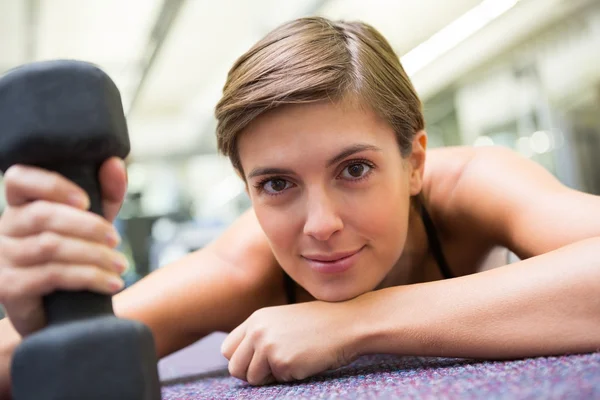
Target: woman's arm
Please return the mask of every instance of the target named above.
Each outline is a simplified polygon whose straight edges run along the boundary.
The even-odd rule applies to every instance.
[[[162,357],[180,349],[215,331],[229,332],[242,322],[257,309],[281,303],[283,292],[281,272],[253,213],[250,209],[243,215],[222,235],[207,247],[150,274],[131,287],[115,296],[114,301],[115,313],[121,317],[139,320],[150,326],[155,338],[158,355]]]
[[[173,264],[158,270],[114,298],[115,314],[122,318],[138,320],[149,326],[154,336],[158,356],[163,357],[186,346],[215,331],[229,331],[242,321],[256,309],[269,304],[264,285],[261,292],[259,282],[250,282],[250,278],[226,263],[209,250],[201,250]]]
[[[450,280],[390,288],[366,294],[353,300],[364,317],[363,328],[355,342],[357,354],[380,353],[453,357],[502,359],[596,351],[600,350],[600,250],[600,237],[575,243],[555,251],[496,269]]]
[[[430,200],[441,204],[444,224],[455,234],[486,239],[491,244],[504,246],[516,253],[523,261],[496,269],[449,280],[382,290],[356,299],[367,308],[371,330],[365,334],[362,351],[390,351],[403,353],[468,357],[504,358],[591,351],[600,349],[600,216],[600,197],[567,188],[541,166],[507,149],[493,148],[468,149],[471,155],[449,193],[442,186],[436,187],[433,179],[428,193]]]

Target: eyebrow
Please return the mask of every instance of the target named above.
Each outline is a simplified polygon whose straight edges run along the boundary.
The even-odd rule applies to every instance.
[[[337,155],[328,160],[326,165],[329,167],[341,161],[347,157],[356,153],[370,150],[371,151],[382,151],[379,147],[373,145],[367,144],[356,144],[349,146],[344,149]]]
[[[367,151],[381,151],[381,148],[368,144],[355,144],[345,148],[339,153],[327,161],[326,165],[329,167],[341,161],[347,157],[356,153]],[[284,174],[291,174],[295,173],[291,169],[268,167],[260,167],[252,170],[248,175],[247,180],[258,176]]]

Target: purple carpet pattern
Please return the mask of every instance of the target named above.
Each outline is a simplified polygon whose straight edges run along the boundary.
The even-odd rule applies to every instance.
[[[482,361],[442,358],[403,357],[387,355],[366,356],[345,367],[316,376],[300,382],[259,387],[253,387],[229,375],[225,367],[216,371],[177,377],[177,364],[170,366],[172,378],[162,380],[162,397],[167,400],[184,399],[404,399],[600,399],[600,352],[588,354],[553,357],[542,357],[511,361]],[[185,353],[180,355],[179,362],[193,363],[193,358],[198,356],[198,352],[189,352],[190,359],[185,360]]]

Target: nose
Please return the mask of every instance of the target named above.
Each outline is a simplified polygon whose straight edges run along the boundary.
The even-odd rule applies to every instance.
[[[312,194],[307,204],[307,210],[306,219],[304,227],[304,234],[312,237],[320,241],[327,241],[335,232],[340,231],[343,227],[343,223],[338,213],[333,199],[329,198],[326,193],[320,193],[318,194]]]

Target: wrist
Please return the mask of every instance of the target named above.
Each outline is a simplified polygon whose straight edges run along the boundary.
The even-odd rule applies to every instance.
[[[385,310],[385,302],[389,303],[390,299],[386,299],[378,292],[371,292],[362,295],[351,300],[354,306],[352,316],[350,314],[352,330],[352,342],[349,347],[352,354],[356,357],[369,354],[376,354],[398,352],[390,350],[390,336],[393,334],[388,327],[389,321],[392,317]],[[396,328],[400,329],[399,323]]]
[[[429,313],[422,313],[422,294],[417,286],[405,286],[389,288],[367,293],[352,300],[356,303],[355,322],[356,329],[353,350],[357,356],[372,354],[382,354],[415,355],[422,354],[426,351],[424,340],[430,335],[426,334],[432,327]]]
[[[21,337],[14,329],[9,319],[6,317],[0,320],[0,399],[6,399],[10,398],[11,393],[10,368],[13,355],[15,350],[21,341]]]
[[[0,399],[6,399],[10,398],[11,392],[10,371],[10,367],[11,355],[5,355],[3,352],[0,356]]]
[[[11,390],[10,369],[13,353],[18,343],[2,343],[0,346],[0,399],[6,399],[10,398]]]

